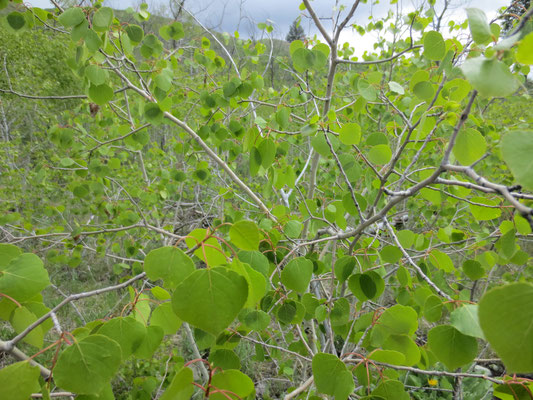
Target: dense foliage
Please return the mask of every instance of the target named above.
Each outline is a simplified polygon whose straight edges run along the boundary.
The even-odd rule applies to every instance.
[[[288,399],[530,398],[533,390],[533,267],[531,247],[533,220],[533,122],[527,78],[533,58],[532,10],[524,12],[504,36],[497,21],[490,23],[482,9],[465,9],[465,21],[443,23],[432,1],[406,16],[392,12],[363,26],[352,23],[360,2],[337,8],[329,26],[306,0],[300,6],[303,16],[311,19],[322,36],[292,41],[288,49],[272,38],[273,26],[260,22],[263,39],[254,41],[212,32],[184,10],[182,1],[172,22],[151,16],[146,5],[120,13],[95,1],[91,7],[45,10],[0,0],[3,74],[0,78],[0,315],[0,395],[10,399],[57,396],[85,399],[224,399],[281,398]],[[350,44],[339,42],[342,30],[378,36],[373,53],[357,57]]]

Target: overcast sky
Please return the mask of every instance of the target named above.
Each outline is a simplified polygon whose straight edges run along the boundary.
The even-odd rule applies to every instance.
[[[185,0],[185,7],[195,15],[206,25],[219,31],[232,33],[238,30],[242,36],[257,35],[256,23],[270,20],[275,28],[275,37],[284,38],[292,21],[300,15],[299,5],[301,4],[301,0]],[[512,0],[453,0],[454,5],[451,11],[451,18],[457,21],[466,20],[465,7],[477,7],[483,9],[487,14],[489,18],[493,18],[500,7],[508,6]],[[370,14],[376,17],[384,16],[390,8],[396,11],[396,5],[389,5],[389,1],[383,0],[377,5],[361,4],[357,10],[353,22],[366,26]],[[328,18],[332,16],[336,0],[312,0],[311,4],[320,17]],[[141,0],[106,0],[105,4],[114,8],[124,8],[141,3]],[[412,11],[422,0],[398,0],[399,6],[404,13]],[[163,8],[169,2],[164,0],[146,0],[152,11]],[[48,0],[30,0],[25,2],[35,6],[45,8],[53,7]],[[302,19],[302,25],[308,35],[314,35],[316,31],[308,19]],[[351,43],[356,40],[362,40],[358,35],[348,32],[341,38]],[[438,11],[442,8],[443,0],[436,0],[436,7]],[[341,0],[337,3],[349,5],[353,3],[348,0]],[[366,47],[374,40],[364,40],[368,43],[357,43]],[[327,21],[323,21],[326,26]]]

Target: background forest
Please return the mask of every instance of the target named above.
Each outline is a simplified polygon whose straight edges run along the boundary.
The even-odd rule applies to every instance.
[[[121,11],[99,2],[54,2],[55,9],[32,8],[19,1],[0,0],[0,398],[14,400],[34,398],[119,399],[410,399],[533,399],[533,142],[530,67],[533,63],[533,11],[528,1],[514,1],[491,22],[482,9],[466,8],[460,21],[448,18],[453,0],[420,2],[414,11],[402,14],[398,1],[390,1],[390,11],[382,18],[370,17],[364,25],[355,23],[361,1],[332,2],[329,15],[316,14],[313,1],[304,0],[290,32],[277,33],[270,21],[258,21],[252,38],[211,30],[187,10],[187,1],[174,1],[156,11],[144,4]],[[377,38],[372,51],[362,52],[340,39],[343,31]],[[315,26],[308,37],[302,27],[304,21]]]

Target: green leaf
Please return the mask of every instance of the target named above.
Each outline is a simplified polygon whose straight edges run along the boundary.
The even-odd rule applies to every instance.
[[[176,333],[181,326],[182,322],[176,315],[173,311],[171,303],[162,303],[153,310],[150,319],[150,326],[158,326],[162,328],[165,335],[172,335]]]
[[[398,83],[394,81],[389,81],[388,83],[390,90],[398,94],[403,95],[405,92],[404,88]]]
[[[266,278],[260,273],[247,264],[243,263],[239,259],[234,259],[229,266],[231,269],[246,279],[248,286],[248,297],[246,302],[245,307],[251,308],[257,306],[256,305],[263,297],[265,295],[267,284]]]
[[[533,285],[526,283],[514,283],[508,285],[495,288],[487,292],[479,303],[479,321],[485,337],[488,342],[504,363],[509,373],[531,372],[533,368]]]
[[[348,145],[356,145],[359,143],[361,134],[361,126],[356,123],[345,123],[339,133],[339,139],[343,144]]]
[[[460,131],[457,137],[455,145],[453,148],[453,153],[458,161],[463,165],[468,166],[479,160],[486,152],[487,145],[485,139],[481,133],[474,129],[468,128]]]
[[[513,75],[505,64],[495,59],[487,59],[483,57],[471,58],[464,62],[461,69],[467,79],[474,88],[484,97],[493,97],[507,96],[512,94],[519,88],[519,82]]]
[[[0,292],[11,297],[20,302],[28,300],[38,294],[50,284],[48,273],[44,267],[42,262],[36,255],[28,253],[24,253],[15,258],[12,258],[7,267],[0,272]]]
[[[462,265],[463,271],[468,278],[472,280],[477,280],[484,276],[485,272],[485,271],[479,262],[475,260],[465,260]]]
[[[26,20],[23,14],[19,12],[14,11],[7,15],[6,19],[10,27],[15,30],[19,30],[23,28],[26,23]]]
[[[477,337],[481,339],[484,339],[483,333],[479,324],[478,313],[478,305],[466,304],[458,308],[453,311],[450,316],[450,324],[463,334],[469,336]]]
[[[357,88],[359,92],[364,99],[368,101],[375,101],[377,98],[376,89],[367,81],[363,79],[359,79],[357,83]]]
[[[475,43],[481,44],[485,44],[492,39],[492,33],[485,14],[482,10],[475,8],[466,8],[467,15],[468,19],[468,23],[472,37]]]
[[[230,325],[244,305],[248,296],[248,286],[245,278],[232,271],[220,268],[198,270],[189,275],[176,289],[172,297],[172,304],[174,311],[180,319],[216,336]]]
[[[403,256],[402,252],[397,246],[387,245],[388,246],[384,246],[380,252],[380,256],[383,261],[389,263],[395,263],[399,261]]]
[[[529,65],[533,65],[533,32],[526,35],[520,42],[516,54],[516,61],[522,64]]]
[[[233,369],[238,370],[241,368],[241,364],[239,356],[233,351],[228,349],[218,349],[210,353],[208,361],[215,367],[221,368],[223,370]]]
[[[348,286],[350,290],[360,301],[364,301],[374,299],[380,296],[383,292],[385,287],[385,283],[382,277],[374,271],[368,271],[362,274],[355,274],[351,276],[348,281]]]
[[[134,352],[134,354],[137,358],[148,359],[152,358],[156,350],[158,350],[160,346],[164,336],[164,332],[162,328],[158,326],[155,325],[151,326],[146,326],[146,333],[142,341],[139,345]]]
[[[72,27],[77,25],[83,22],[86,18],[84,13],[82,9],[78,7],[73,7],[66,10],[58,17],[58,21],[65,27]]]
[[[490,220],[501,217],[501,209],[499,208],[487,207],[471,204],[470,203],[469,208],[476,220],[481,221],[485,221]],[[470,200],[477,203],[488,205],[491,206],[495,206],[499,205],[499,201],[496,199],[493,200],[482,197],[474,197]]]
[[[404,248],[410,248],[414,243],[415,238],[415,234],[412,231],[408,230],[402,230],[398,232],[397,231],[397,236],[400,243]]]
[[[16,333],[19,334],[31,324],[37,320],[37,316],[26,307],[16,307],[13,312],[10,321]],[[43,345],[44,336],[44,332],[41,325],[33,329],[23,340],[24,341],[40,349]]]
[[[351,313],[351,307],[349,301],[345,298],[342,297],[335,301],[330,314],[330,319],[332,326],[340,326],[345,325],[349,322]]]
[[[405,365],[405,355],[400,352],[392,350],[386,350],[378,349],[369,354],[368,358],[380,362],[387,363],[395,365]]]
[[[252,330],[261,331],[267,328],[270,323],[271,319],[269,315],[263,311],[259,310],[254,310],[247,312],[241,321],[249,328]]]
[[[439,61],[443,58],[445,54],[446,48],[442,35],[438,32],[434,31],[428,31],[424,37],[423,45],[424,47],[424,55],[427,59],[435,61]]]
[[[299,257],[291,260],[283,269],[281,273],[281,281],[288,289],[303,293],[307,290],[313,271],[313,264],[311,260],[303,257]]]
[[[116,373],[121,362],[121,349],[118,343],[106,336],[95,334],[86,337],[79,341],[76,341],[61,353],[54,368],[54,378],[55,384],[65,390],[80,394],[99,394],[105,385],[109,383]]]
[[[131,41],[131,42],[135,43],[139,43],[143,40],[144,36],[144,32],[142,28],[138,25],[130,24],[125,29],[127,35]]]
[[[155,76],[154,81],[155,85],[160,89],[165,92],[166,92],[172,88],[172,79],[170,75],[170,74],[164,72]]]
[[[106,84],[96,85],[91,84],[88,94],[91,100],[95,103],[101,106],[105,105],[108,101],[112,100],[114,94],[112,88]]]
[[[144,115],[147,121],[153,124],[159,124],[163,121],[164,115],[164,114],[160,107],[157,103],[150,102],[145,104],[144,109]]]
[[[150,251],[146,257],[144,263],[144,269],[149,279],[155,281],[159,279],[163,280],[165,288],[173,289],[179,284],[188,276],[196,270],[192,259],[181,250],[172,246],[166,246]]]
[[[146,330],[145,326],[131,317],[118,317],[110,320],[103,324],[96,333],[112,339],[119,344],[121,348],[122,358],[124,360],[130,356],[140,345],[146,335]]]
[[[0,244],[0,271],[4,270],[6,266],[7,267],[11,260],[19,256],[22,252],[17,246],[9,244],[1,243]]]
[[[233,399],[243,399],[253,395],[255,392],[253,381],[246,375],[238,370],[232,369],[216,373],[212,376],[211,384],[215,389],[211,391],[209,399],[216,400],[228,400],[228,396],[227,393],[231,393],[230,397]],[[225,393],[221,393],[221,391],[225,391]]]
[[[262,274],[266,277],[269,272],[269,263],[268,258],[258,251],[240,251],[237,255],[240,261],[244,263],[248,264],[255,270]]]
[[[346,281],[352,273],[356,265],[356,261],[355,257],[351,256],[345,256],[340,258],[335,262],[334,269],[335,277],[341,282]]]
[[[4,367],[0,371],[0,385],[3,398],[11,400],[26,400],[30,398],[32,393],[38,393],[40,390],[39,378],[40,374],[38,366],[31,366],[28,361],[21,361]]]
[[[185,33],[184,32],[182,23],[178,22],[174,22],[173,24],[167,25],[162,26],[159,30],[160,35],[164,40],[168,40],[172,39],[174,40],[178,40],[184,37]]]
[[[108,7],[102,7],[97,10],[93,16],[93,29],[98,32],[103,32],[108,31],[114,17],[113,10]]]
[[[391,160],[392,156],[392,152],[390,148],[387,144],[379,144],[372,147],[368,153],[368,159],[373,163],[380,165],[385,165]]]
[[[416,344],[408,335],[404,334],[393,334],[388,336],[383,345],[384,350],[390,350],[399,352],[403,354],[405,358],[404,365],[410,366],[415,364],[419,362],[421,355],[420,350]]]
[[[450,257],[445,253],[437,249],[432,249],[428,256],[428,258],[432,265],[439,269],[443,270],[447,273],[453,273],[455,270],[453,263]]]
[[[193,372],[190,368],[183,368],[177,372],[172,381],[163,394],[159,400],[189,400],[195,391]]]
[[[504,233],[500,238],[496,244],[500,254],[503,258],[511,259],[515,253],[517,248],[516,245],[516,233],[515,229],[511,229]]]
[[[518,183],[528,190],[533,190],[533,157],[531,156],[533,153],[533,131],[519,130],[514,130],[503,136],[501,143],[501,148],[502,156]]]
[[[352,375],[343,362],[335,355],[323,353],[318,353],[313,357],[312,364],[312,369],[315,385],[318,392],[333,396],[334,396],[336,400],[347,399],[352,392],[354,391],[355,387]]]
[[[227,263],[227,259],[216,238],[210,236],[213,232],[209,232],[205,229],[197,229],[189,233],[185,241],[188,247],[192,248],[197,246],[201,247],[193,253],[208,265],[211,266],[215,266]]]
[[[428,333],[428,344],[432,352],[448,369],[453,370],[471,362],[476,356],[478,347],[476,339],[470,336],[466,336],[452,326],[446,325],[441,325],[431,329]]]
[[[275,117],[275,119],[279,126],[281,130],[283,130],[287,128],[289,124],[290,110],[290,109],[286,107],[282,107],[276,112]]]
[[[95,31],[91,29],[83,29],[82,32],[85,43],[89,51],[94,53],[94,52],[98,51],[103,44],[103,42]],[[72,33],[74,36],[74,29]]]
[[[264,139],[259,145],[257,149],[259,152],[261,159],[261,163],[262,167],[266,169],[270,167],[275,160],[276,152],[276,146],[273,140],[269,139]]]
[[[316,55],[311,50],[301,47],[303,48],[299,48],[291,54],[291,56],[293,63],[294,69],[299,72],[303,72],[308,69],[312,68],[315,62]]]
[[[284,228],[284,232],[289,238],[294,239],[298,238],[303,229],[303,225],[300,221],[294,220],[288,221]]]
[[[164,48],[162,42],[153,34],[148,34],[143,39],[140,51],[142,56],[145,58],[155,57],[161,54]]]
[[[108,77],[108,72],[105,70],[101,68],[96,65],[89,65],[85,70],[85,75],[93,85],[97,85],[96,86],[104,84],[107,81]]]
[[[296,302],[292,300],[287,300],[289,301],[286,301],[281,305],[277,311],[277,316],[280,322],[284,323],[285,324],[290,324],[295,317],[297,312],[297,307]]]
[[[424,316],[428,322],[435,322],[439,321],[442,316],[442,311],[443,305],[441,299],[435,295],[431,295],[426,298],[424,305],[424,310],[423,312]]]
[[[380,396],[385,399],[390,400],[410,400],[411,398],[405,390],[404,386],[399,380],[383,380],[372,392],[372,396]]]
[[[246,221],[242,220],[244,221],[239,221],[232,225],[229,232],[230,238],[232,243],[236,245],[239,249],[244,250],[251,251],[258,250],[259,244],[261,237],[259,229],[256,223],[252,221]]]
[[[388,331],[388,332],[396,334],[403,334],[412,335],[418,329],[418,315],[414,309],[410,307],[397,304],[385,310],[379,319],[380,326]]]
[[[415,84],[413,90],[414,94],[421,99],[427,101],[433,98],[435,91],[432,84],[426,81],[422,81]]]

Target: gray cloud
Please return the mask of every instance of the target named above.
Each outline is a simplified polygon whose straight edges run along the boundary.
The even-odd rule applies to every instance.
[[[205,24],[211,28],[232,33],[237,29],[243,37],[256,36],[260,33],[256,28],[257,23],[269,20],[273,22],[275,29],[275,37],[284,38],[292,21],[301,14],[299,7],[301,0],[185,0],[185,6]],[[489,16],[493,16],[498,8],[509,5],[512,0],[456,0],[451,8],[454,19],[466,18],[464,7],[477,7],[483,9]],[[391,5],[384,1],[376,5],[360,4],[353,21],[366,26],[370,14],[380,18],[385,15],[389,9],[396,10],[397,5]],[[320,17],[325,18],[324,24],[330,31],[331,18],[334,14],[335,0],[311,0],[311,4]],[[140,3],[140,0],[107,0],[106,4],[115,8],[125,8]],[[399,6],[405,12],[413,9],[422,0],[398,0]],[[168,0],[147,0],[152,10],[161,10],[168,4]],[[302,25],[308,34],[312,35],[318,32],[309,19],[303,18]],[[53,7],[48,0],[29,0],[28,3],[38,7]],[[339,4],[349,7],[353,2],[348,0],[340,0]],[[442,8],[443,0],[437,0],[437,9]]]

